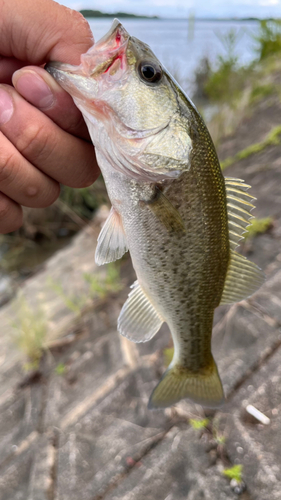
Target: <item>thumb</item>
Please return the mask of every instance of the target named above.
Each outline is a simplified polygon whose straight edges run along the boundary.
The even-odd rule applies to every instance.
[[[72,134],[87,140],[90,142],[90,139],[86,125],[80,112],[74,104],[70,95],[62,89],[49,73],[40,67],[32,66],[27,66],[15,72],[12,79],[14,87],[22,97],[33,105],[54,121],[60,128]]]
[[[81,54],[86,52],[90,46],[94,44],[93,36],[88,23],[81,14],[57,3],[53,0],[36,0],[36,7],[34,0],[0,0],[0,52],[2,56],[11,57],[37,65],[41,65],[50,60],[54,60],[62,62],[67,62],[71,64],[79,64]]]

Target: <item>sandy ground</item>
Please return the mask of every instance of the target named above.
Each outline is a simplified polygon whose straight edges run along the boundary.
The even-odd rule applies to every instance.
[[[228,400],[220,412],[208,412],[209,424],[203,430],[194,430],[188,419],[206,416],[201,407],[184,402],[171,409],[155,411],[146,410],[148,398],[163,370],[163,349],[170,344],[170,335],[165,326],[150,343],[136,346],[121,340],[116,330],[116,319],[135,276],[128,260],[123,264],[121,277],[124,284],[124,290],[93,302],[80,317],[66,305],[62,297],[55,293],[49,281],[60,283],[68,296],[82,296],[88,291],[83,273],[95,273],[94,253],[98,229],[96,223],[76,236],[70,246],[60,251],[48,261],[40,272],[25,282],[21,291],[33,310],[43,308],[48,328],[48,349],[37,371],[27,376],[22,367],[23,356],[13,342],[13,324],[22,305],[14,299],[0,310],[0,437],[0,500],[233,500],[239,496],[244,500],[281,500],[281,306],[281,145],[277,143],[236,163],[226,171],[224,175],[239,177],[252,185],[252,192],[257,198],[255,216],[261,217],[273,216],[273,227],[265,234],[258,236],[241,247],[241,251],[265,270],[267,282],[251,299],[229,307],[221,307],[216,312],[213,336],[213,348]],[[279,99],[269,98],[256,106],[242,122],[235,133],[223,142],[219,151],[220,158],[224,159],[252,144],[263,140],[273,127],[280,124],[281,108]],[[243,483],[239,485],[225,477],[222,470],[236,464],[243,465]],[[245,409],[250,403],[269,418],[269,424],[265,425],[250,417]]]

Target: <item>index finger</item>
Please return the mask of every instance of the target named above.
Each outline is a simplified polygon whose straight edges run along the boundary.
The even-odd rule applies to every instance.
[[[52,0],[36,0],[36,6],[34,0],[0,0],[0,52],[2,56],[11,57],[37,65],[41,65],[50,60],[70,63],[75,64],[79,64],[81,54],[85,53],[94,43],[93,36],[88,23],[81,14],[57,3]]]

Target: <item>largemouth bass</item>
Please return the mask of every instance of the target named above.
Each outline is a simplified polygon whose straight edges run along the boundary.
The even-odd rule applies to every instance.
[[[221,304],[239,301],[253,294],[263,282],[263,275],[259,268],[234,251],[250,221],[253,197],[247,193],[248,187],[242,180],[223,177],[213,142],[199,113],[180,87],[146,44],[129,35],[119,21],[115,20],[110,31],[83,56],[79,66],[57,63],[48,64],[47,70],[72,97],[83,115],[88,127],[112,205],[110,214],[99,236],[95,261],[100,265],[119,259],[129,249],[138,280],[131,291],[118,319],[118,331],[133,342],[147,342],[157,333],[163,322],[168,324],[174,341],[174,354],[172,362],[151,395],[149,406],[153,408],[170,406],[185,397],[206,406],[218,406],[224,401],[223,389],[211,350],[211,338],[214,309]]]

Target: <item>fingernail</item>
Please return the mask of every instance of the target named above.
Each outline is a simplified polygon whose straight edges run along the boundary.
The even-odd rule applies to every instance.
[[[13,102],[11,97],[8,92],[7,92],[0,88],[0,125],[3,125],[9,121],[13,113]]]
[[[13,74],[13,79],[14,85],[16,89],[24,98],[37,107],[43,109],[49,108],[55,103],[55,98],[50,88],[42,78],[34,72],[30,71],[19,70]]]

